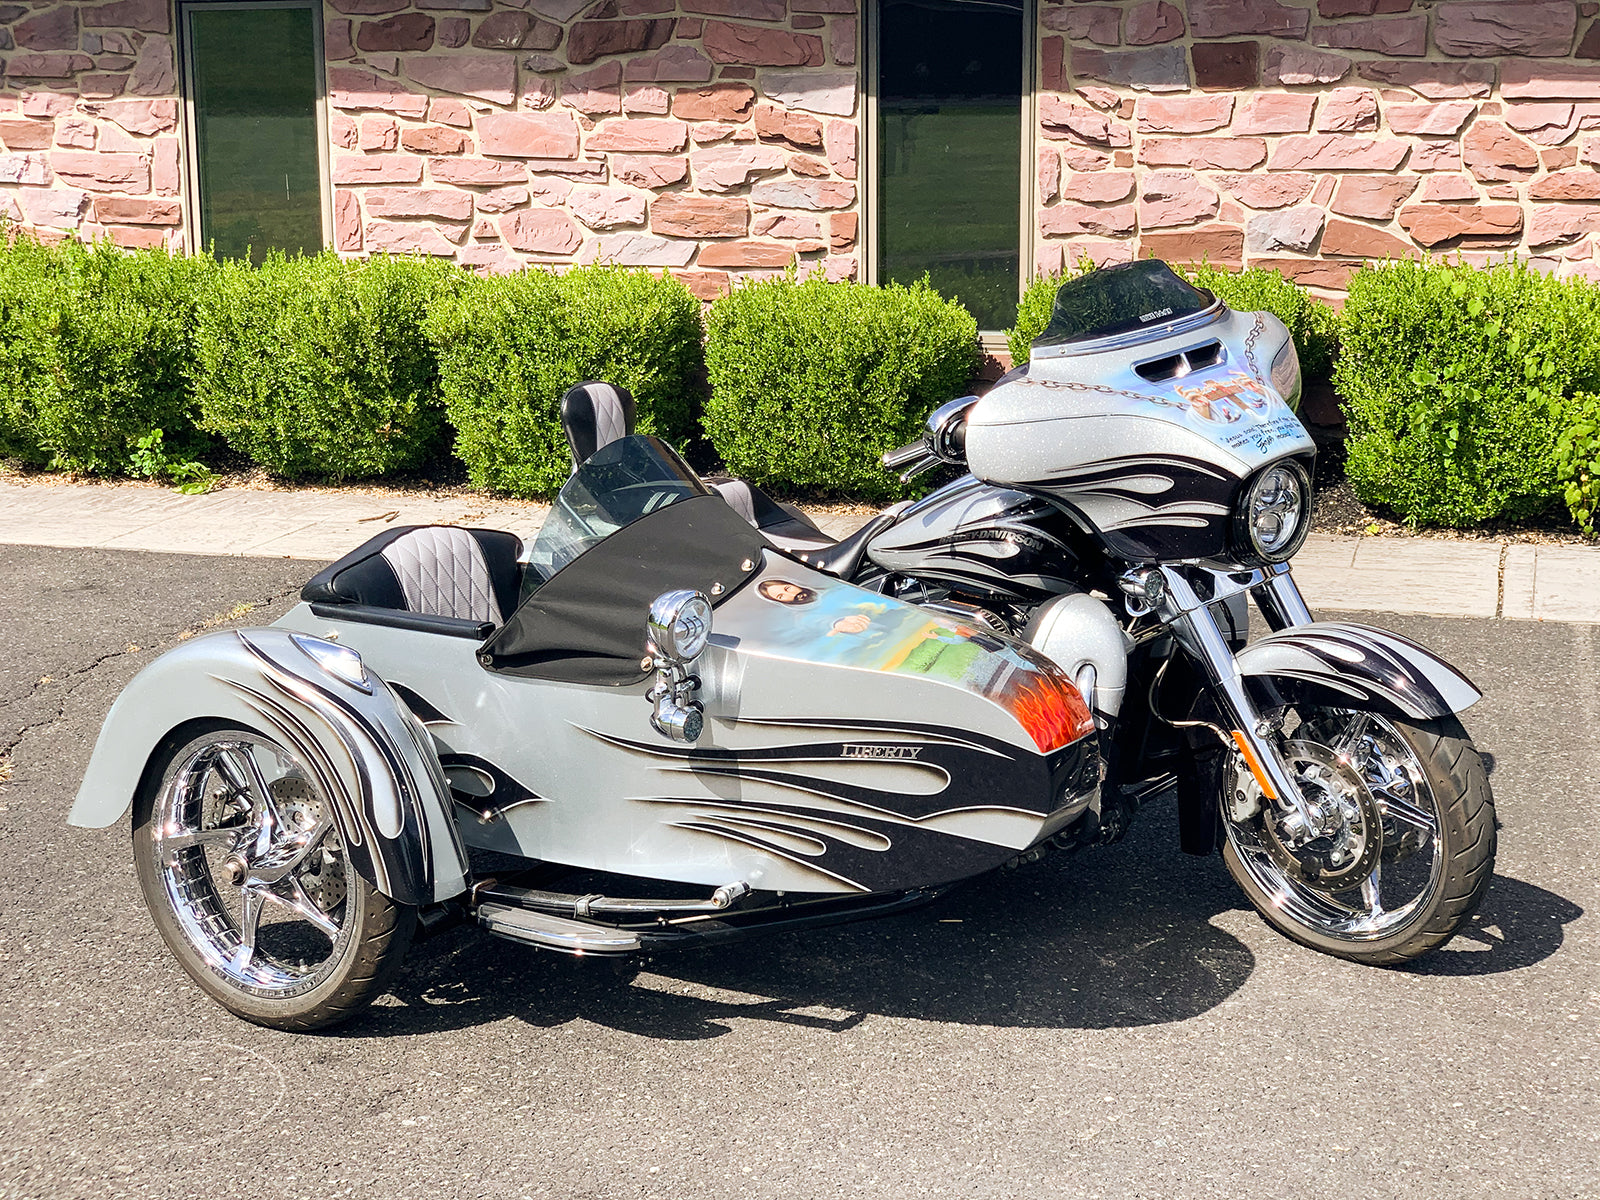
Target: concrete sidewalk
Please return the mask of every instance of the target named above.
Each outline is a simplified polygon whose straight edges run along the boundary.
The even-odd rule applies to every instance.
[[[0,543],[184,553],[299,558],[322,561],[334,559],[391,524],[455,523],[509,529],[527,540],[541,527],[549,506],[531,502],[432,497],[422,493],[316,490],[277,492],[227,489],[202,496],[184,496],[164,488],[123,484],[17,483],[0,480]],[[1296,576],[1314,611],[1364,611],[1600,623],[1600,548],[1406,538],[1368,538],[1313,535],[1295,562]],[[853,531],[865,518],[816,513],[820,526],[837,537]]]

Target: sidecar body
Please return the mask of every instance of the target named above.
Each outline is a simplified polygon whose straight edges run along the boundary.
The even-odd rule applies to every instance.
[[[603,447],[573,475],[532,548],[507,534],[442,526],[389,530],[313,577],[294,610],[270,628],[216,632],[187,642],[144,669],[112,707],[70,818],[75,825],[107,826],[134,802],[136,828],[150,828],[155,904],[214,887],[218,901],[192,920],[227,925],[228,887],[259,887],[279,908],[317,910],[337,947],[341,887],[295,889],[296,871],[347,869],[384,899],[427,913],[448,909],[522,941],[575,952],[634,950],[650,943],[792,921],[807,906],[840,920],[1014,861],[1083,815],[1095,801],[1101,773],[1092,717],[1067,677],[1021,642],[820,574],[769,544],[655,438],[628,436]],[[653,901],[528,888],[517,866],[613,873],[652,882]],[[662,595],[691,597],[678,640],[646,625]],[[218,939],[212,957],[242,954],[243,935]],[[343,859],[305,846],[328,830]]]

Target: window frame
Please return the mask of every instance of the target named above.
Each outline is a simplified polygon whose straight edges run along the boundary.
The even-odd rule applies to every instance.
[[[881,159],[880,115],[881,43],[882,20],[881,0],[865,0],[857,56],[862,65],[861,110],[863,153],[859,192],[862,206],[860,245],[862,281],[874,285],[882,283],[879,265],[881,230],[879,195]],[[1037,253],[1037,214],[1040,209],[1037,168],[1039,133],[1037,120],[1040,40],[1038,28],[1038,0],[1022,0],[1023,45],[1018,48],[1021,56],[1020,142],[1019,283],[1018,301],[1033,278]],[[979,330],[985,351],[1004,350],[1007,345],[1003,330]]]
[[[334,206],[331,179],[331,139],[328,107],[327,62],[324,40],[325,20],[320,0],[179,0],[176,4],[181,135],[185,165],[182,191],[185,223],[191,234],[189,252],[198,254],[207,250],[206,233],[201,224],[200,183],[194,89],[193,42],[191,16],[196,11],[250,11],[284,9],[307,9],[312,15],[312,44],[322,248],[326,250],[335,248]]]

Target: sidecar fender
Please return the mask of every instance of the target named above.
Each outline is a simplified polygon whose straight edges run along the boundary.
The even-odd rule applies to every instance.
[[[1255,641],[1237,655],[1238,672],[1248,680],[1266,678],[1284,699],[1364,710],[1427,721],[1464,711],[1482,697],[1479,689],[1465,676],[1429,650],[1397,634],[1360,624],[1320,622],[1286,628]]]
[[[387,685],[369,671],[370,692],[323,668],[283,629],[256,628],[199,636],[155,660],[130,682],[108,714],[68,820],[75,826],[106,827],[121,818],[140,787],[153,786],[168,754],[186,739],[197,721],[219,721],[251,729],[293,751],[329,793],[350,865],[380,892],[403,904],[422,905],[459,895],[466,887],[467,861],[454,822],[450,792],[426,731]]]

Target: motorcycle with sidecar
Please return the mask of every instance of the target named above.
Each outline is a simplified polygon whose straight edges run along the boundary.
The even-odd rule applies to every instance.
[[[108,715],[69,820],[103,828],[132,808],[135,872],[159,933],[196,983],[238,1016],[280,1029],[314,1029],[348,1018],[385,990],[415,933],[463,921],[520,943],[576,956],[626,956],[901,912],[993,869],[1120,837],[1145,801],[1175,793],[1183,850],[1217,850],[1264,919],[1302,944],[1358,962],[1403,963],[1449,940],[1477,904],[1492,872],[1496,823],[1484,767],[1456,715],[1480,697],[1464,675],[1412,641],[1362,625],[1314,622],[1287,568],[1309,525],[1311,441],[1292,410],[1300,379],[1288,331],[1270,314],[1236,313],[1155,262],[1097,272],[1065,287],[1031,362],[989,393],[940,407],[920,441],[884,457],[912,473],[943,462],[972,472],[838,540],[740,480],[708,485],[663,441],[631,432],[631,399],[606,383],[578,385],[561,403],[575,469],[531,547],[502,531],[431,525],[387,530],[311,578],[296,606],[273,626],[200,635],[160,657],[131,681]],[[1254,600],[1270,630],[1247,644],[1246,598]]]

